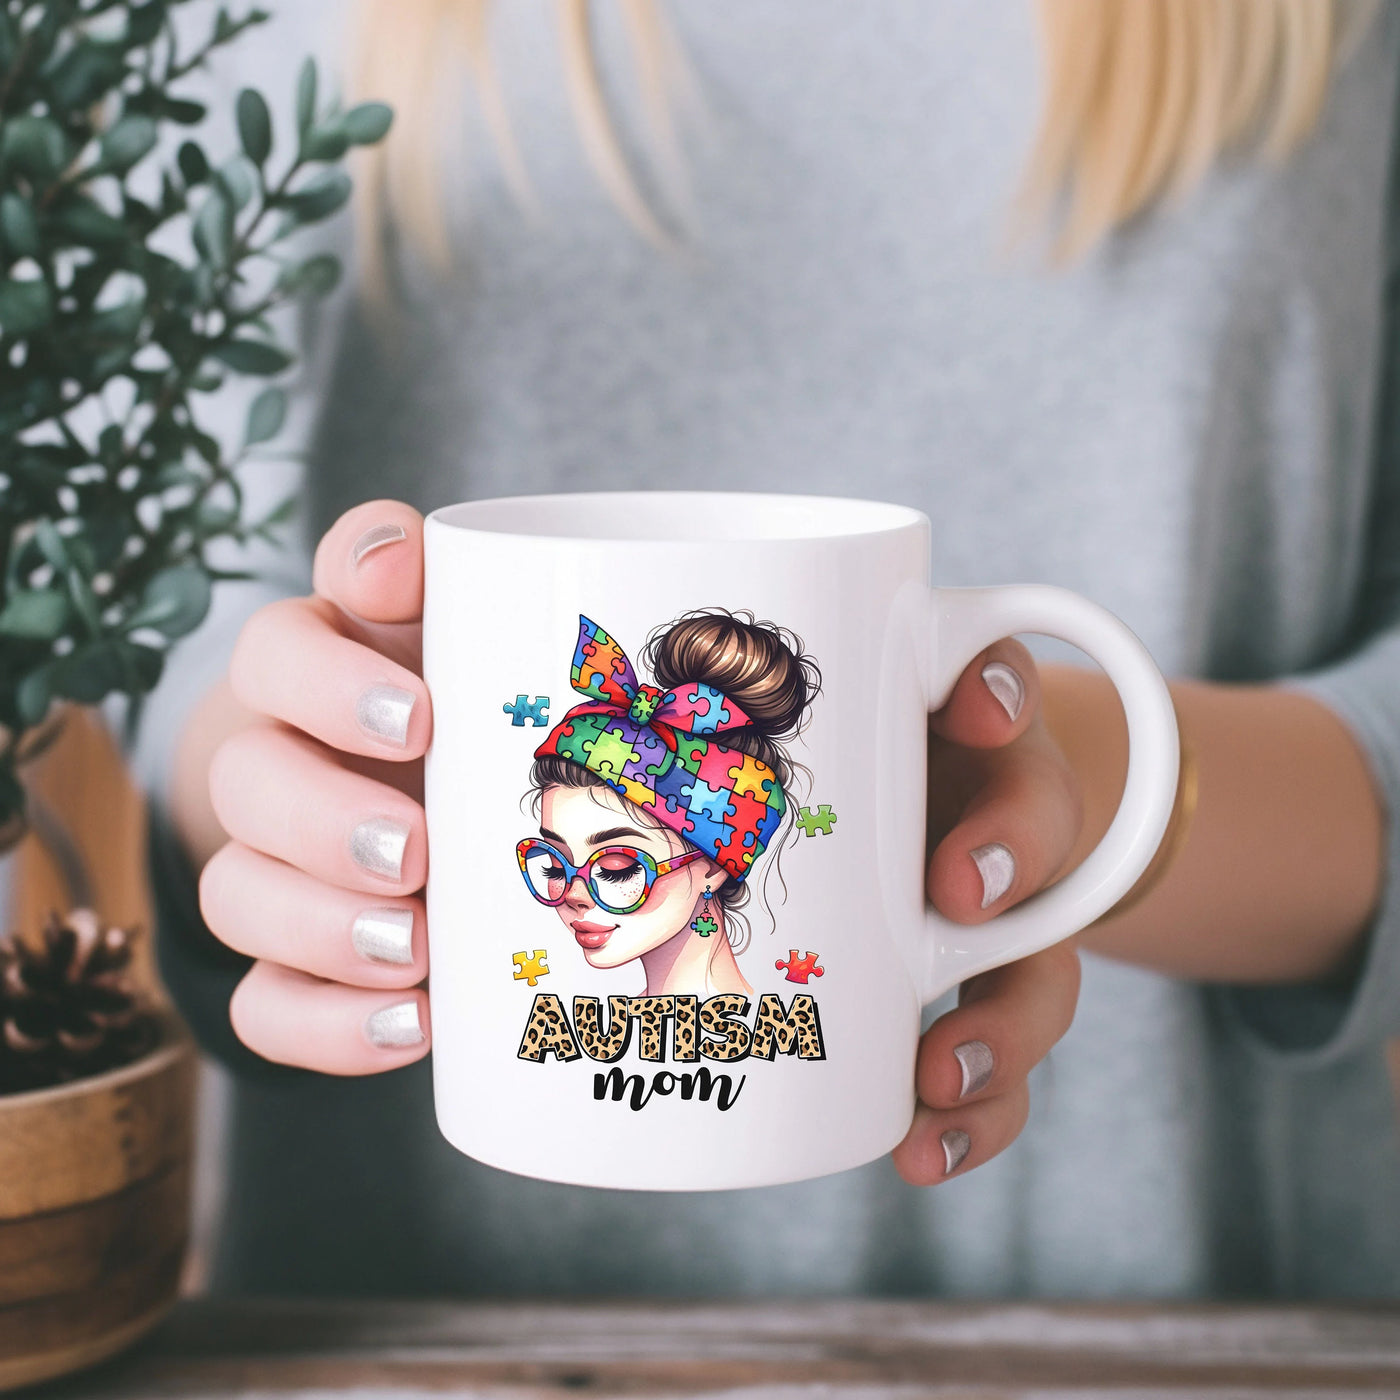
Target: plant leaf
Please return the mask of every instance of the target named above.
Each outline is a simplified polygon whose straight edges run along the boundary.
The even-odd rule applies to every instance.
[[[0,156],[30,176],[47,181],[60,172],[67,162],[67,143],[59,125],[46,116],[27,114],[6,120],[3,129],[3,139],[0,143]]]
[[[342,272],[341,262],[334,254],[318,254],[300,263],[286,265],[278,278],[278,289],[292,296],[304,295],[315,297],[326,295],[338,285]]]
[[[201,146],[193,140],[182,143],[177,154],[177,162],[182,176],[187,186],[195,186],[208,179],[210,171],[209,162]]]
[[[22,591],[13,595],[0,613],[0,634],[17,638],[51,641],[60,635],[70,615],[68,599],[63,593],[52,589]]]
[[[254,88],[244,88],[237,96],[236,113],[239,136],[245,153],[260,169],[266,161],[272,148],[272,129],[270,113],[265,99]]]
[[[149,581],[143,591],[140,603],[124,621],[123,629],[128,632],[141,628],[153,628],[172,639],[186,634],[198,626],[208,612],[211,596],[211,583],[203,568],[195,564],[182,564],[159,570]]]
[[[39,248],[39,236],[38,227],[31,204],[20,193],[6,192],[0,199],[0,231],[9,250],[17,256],[34,256]]]
[[[89,106],[122,81],[126,71],[124,56],[117,46],[81,38],[65,51],[58,61],[47,66],[45,75],[54,99],[64,108],[71,110]]]
[[[292,355],[280,347],[266,342],[242,339],[223,342],[210,348],[208,354],[238,372],[259,375],[268,375],[277,373],[289,366],[293,359]]]
[[[193,236],[196,248],[205,259],[215,267],[221,269],[227,266],[233,235],[233,210],[228,200],[216,189],[211,189],[195,218],[193,229]]]
[[[268,386],[257,395],[250,406],[245,435],[245,445],[249,446],[269,440],[275,437],[284,424],[287,408],[287,396],[284,390],[277,386]]]
[[[282,203],[292,217],[302,223],[313,223],[325,218],[337,211],[348,201],[352,188],[350,179],[342,169],[329,168],[320,172],[297,191],[284,197]]]
[[[50,214],[52,225],[81,246],[104,246],[133,241],[133,233],[123,221],[109,214],[90,199],[81,195],[71,195],[60,203]]]
[[[346,152],[350,144],[348,136],[334,123],[314,126],[302,143],[301,156],[303,160],[328,162],[340,159]]]
[[[151,0],[146,5],[132,4],[128,12],[126,42],[128,46],[141,47],[149,44],[157,38],[166,15],[166,5],[163,0]]]
[[[0,282],[0,328],[8,335],[19,338],[27,336],[40,329],[51,320],[53,308],[48,285],[42,280],[21,281],[7,279]]]
[[[317,93],[317,71],[314,59],[308,56],[304,61],[299,72],[296,91],[296,102],[297,124],[299,138],[303,143],[314,122]]]
[[[157,141],[157,125],[150,117],[129,115],[123,117],[101,135],[100,141],[101,165],[102,170],[124,173],[132,168],[153,149]]]
[[[340,118],[337,126],[343,131],[350,143],[357,146],[374,144],[383,138],[389,130],[393,120],[393,110],[386,103],[371,101],[361,103],[353,107]]]
[[[96,704],[114,691],[137,694],[150,690],[159,677],[163,661],[161,653],[123,639],[105,639],[87,645],[48,666],[45,678],[49,692],[87,704]]]
[[[52,694],[49,682],[50,674],[53,668],[51,663],[41,666],[21,679],[16,689],[16,705],[21,721],[27,726],[38,724],[46,715]]]
[[[249,169],[247,161],[241,157],[234,157],[222,165],[217,172],[217,177],[226,195],[236,211],[244,209],[255,193],[255,180]]]
[[[99,606],[88,581],[77,567],[70,567],[66,572],[65,580],[68,588],[69,597],[88,632],[94,638],[99,637],[102,629]]]
[[[161,98],[158,104],[159,112],[178,124],[185,125],[195,125],[203,121],[207,114],[207,108],[200,102],[166,96]]]

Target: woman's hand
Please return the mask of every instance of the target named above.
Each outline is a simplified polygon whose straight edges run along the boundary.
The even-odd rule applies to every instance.
[[[1069,860],[1081,831],[1083,803],[1074,773],[1044,724],[1038,673],[1029,652],[1016,641],[1003,641],[984,651],[963,673],[944,707],[930,718],[930,822],[937,841],[928,868],[927,889],[933,904],[946,916],[966,924],[978,924],[1008,909],[1055,879]],[[920,1040],[916,1078],[919,1101],[909,1133],[892,1155],[900,1174],[914,1184],[931,1184],[986,1162],[1014,1141],[1029,1115],[1027,1076],[1071,1025],[1079,989],[1079,960],[1071,940],[968,980],[960,989],[959,1006],[936,1021]]]
[[[430,705],[421,677],[422,519],[406,504],[380,500],[351,509],[324,537],[316,553],[313,597],[284,600],[256,612],[240,635],[229,672],[234,695],[257,719],[223,741],[209,765],[210,797],[229,840],[206,864],[200,883],[201,909],[211,930],[229,946],[257,960],[234,994],[229,1014],[240,1040],[270,1060],[336,1074],[366,1074],[398,1067],[423,1057],[429,1047],[426,930],[421,892],[428,864],[421,763],[431,732]]]

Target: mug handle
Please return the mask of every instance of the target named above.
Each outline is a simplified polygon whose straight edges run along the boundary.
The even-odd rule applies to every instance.
[[[929,707],[936,710],[944,703],[965,667],[988,645],[1018,633],[1038,633],[1062,640],[1085,652],[1101,666],[1117,690],[1125,712],[1129,744],[1127,777],[1118,809],[1102,840],[1076,869],[1060,881],[981,925],[963,925],[926,908],[929,957],[921,1000],[926,1004],[974,975],[1041,950],[1077,932],[1104,913],[1132,887],[1155,854],[1173,811],[1179,766],[1179,737],[1170,694],[1148,651],[1128,627],[1103,608],[1070,591],[1047,585],[933,589],[931,598]]]

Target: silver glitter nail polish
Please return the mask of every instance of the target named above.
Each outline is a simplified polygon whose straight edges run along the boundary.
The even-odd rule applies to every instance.
[[[351,936],[352,944],[357,954],[369,961],[397,965],[410,965],[413,960],[412,938],[414,915],[411,909],[380,907],[363,910],[354,920]]]
[[[386,879],[396,881],[401,877],[403,859],[410,830],[409,825],[390,818],[381,816],[366,820],[355,827],[350,838],[350,851],[353,861],[367,872]]]
[[[402,526],[385,524],[372,527],[360,536],[355,543],[352,550],[352,561],[357,566],[370,553],[382,547],[404,540],[407,533]]]
[[[357,699],[355,710],[356,719],[361,728],[374,737],[399,747],[406,746],[410,718],[417,698],[412,692],[387,684],[381,684],[368,688]]]
[[[990,1047],[980,1040],[972,1040],[956,1046],[953,1052],[960,1065],[962,1073],[962,1082],[959,1094],[960,1099],[981,1091],[990,1081],[994,1068],[994,1058]]]
[[[945,1155],[945,1175],[951,1174],[960,1165],[967,1155],[971,1145],[969,1136],[964,1130],[950,1129],[942,1133],[940,1139]]]
[[[981,676],[988,688],[1013,722],[1017,719],[1023,705],[1025,696],[1024,685],[1018,673],[1004,662],[994,661],[987,664],[981,671]]]
[[[415,999],[380,1009],[369,1016],[365,1023],[365,1034],[370,1043],[380,1048],[400,1048],[421,1044],[425,1038],[419,1018],[418,1005]]]
[[[1010,887],[1014,878],[1016,869],[1014,856],[1008,847],[1000,843],[990,843],[974,849],[970,853],[982,879],[983,893],[981,908],[986,909],[1004,895]]]

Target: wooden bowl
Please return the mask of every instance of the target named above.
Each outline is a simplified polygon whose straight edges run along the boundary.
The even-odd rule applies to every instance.
[[[187,1032],[173,1019],[166,1024],[159,1046],[134,1064],[72,1084],[0,1098],[0,1391],[79,1370],[122,1350],[156,1324],[175,1301],[188,1237],[196,1052]]]

